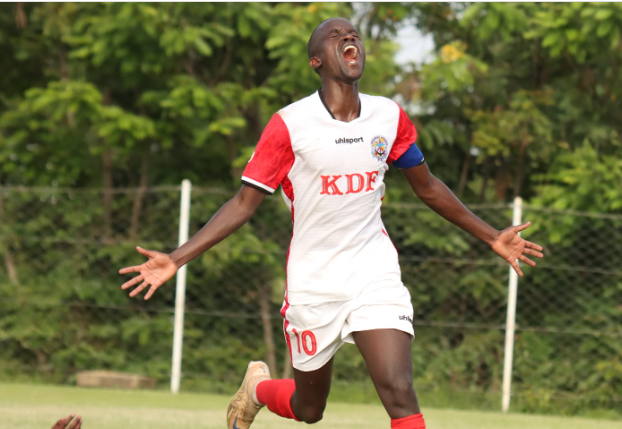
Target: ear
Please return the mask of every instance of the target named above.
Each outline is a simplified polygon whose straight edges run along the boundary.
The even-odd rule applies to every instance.
[[[320,67],[321,67],[322,63],[321,59],[317,56],[316,57],[310,58],[309,61],[309,65],[317,72]]]

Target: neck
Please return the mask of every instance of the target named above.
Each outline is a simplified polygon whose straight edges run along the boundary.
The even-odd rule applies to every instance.
[[[322,79],[322,87],[321,94],[325,104],[329,108],[336,120],[345,122],[349,122],[355,119],[359,116],[359,98],[358,81],[351,83],[347,83],[326,79]]]

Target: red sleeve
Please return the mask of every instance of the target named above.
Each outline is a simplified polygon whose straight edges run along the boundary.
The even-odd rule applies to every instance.
[[[387,165],[400,158],[410,147],[417,140],[417,132],[414,125],[408,116],[398,104],[399,112],[399,116],[396,137],[387,160]]]
[[[294,155],[292,149],[289,132],[286,125],[278,113],[273,115],[270,121],[265,128],[255,150],[242,175],[242,182],[247,185],[257,188],[267,193],[272,194],[288,174],[294,161]]]

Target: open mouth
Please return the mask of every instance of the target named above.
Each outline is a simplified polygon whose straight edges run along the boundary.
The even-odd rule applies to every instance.
[[[344,47],[343,51],[342,52],[344,58],[348,63],[353,64],[357,63],[358,61],[359,55],[358,50],[355,46],[351,45]]]

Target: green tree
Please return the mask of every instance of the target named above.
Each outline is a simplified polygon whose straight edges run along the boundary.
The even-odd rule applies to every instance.
[[[239,186],[239,177],[267,121],[278,109],[317,90],[321,81],[307,64],[306,43],[315,25],[332,16],[354,17],[365,39],[368,60],[361,91],[399,99],[418,127],[420,145],[432,170],[466,202],[486,203],[475,212],[498,228],[507,226],[510,215],[505,203],[518,194],[527,201],[526,213],[534,224],[530,231],[546,243],[550,254],[542,270],[535,269],[521,289],[520,301],[539,305],[519,306],[519,319],[535,328],[560,326],[577,331],[596,330],[604,336],[575,336],[573,341],[522,332],[517,342],[516,384],[524,410],[555,410],[552,393],[563,392],[593,398],[564,405],[572,412],[599,404],[612,409],[611,398],[620,397],[619,348],[605,339],[619,334],[619,263],[613,256],[621,253],[620,221],[622,169],[620,162],[620,82],[622,7],[613,3],[475,3],[266,3],[194,4],[14,3],[0,9],[0,255],[5,269],[0,271],[0,373],[37,374],[48,380],[67,382],[78,368],[100,367],[133,370],[167,379],[170,326],[166,313],[128,302],[118,291],[117,268],[135,260],[134,243],[168,251],[176,245],[177,192],[148,193],[150,185],[177,185],[184,177],[201,186],[221,189],[194,194],[192,229],[198,229]],[[469,324],[496,326],[502,324],[507,270],[482,246],[430,212],[411,205],[413,194],[399,174],[389,173],[383,217],[402,257],[404,281],[411,291],[419,320],[452,326],[419,328],[431,340],[415,354],[417,385],[429,390],[451,388],[491,393],[498,392],[501,333],[464,328]],[[238,379],[235,368],[259,350],[283,369],[289,367],[277,349],[280,328],[270,316],[277,314],[284,286],[284,263],[289,234],[290,214],[276,198],[268,199],[248,226],[191,265],[186,340],[193,353],[185,353],[185,370],[220,380],[215,391]],[[399,67],[394,61],[396,31],[410,24],[434,38],[435,58],[428,64]],[[364,362],[347,355],[335,365],[337,378],[364,380]],[[163,309],[173,306],[173,287],[157,297]],[[58,188],[28,194],[9,187],[18,185]],[[577,251],[589,244],[595,251],[582,256],[577,270]],[[114,192],[76,191],[85,187],[117,188]],[[555,210],[608,213],[589,217]],[[236,334],[248,331],[256,334],[246,342]],[[582,359],[570,358],[579,349]]]

